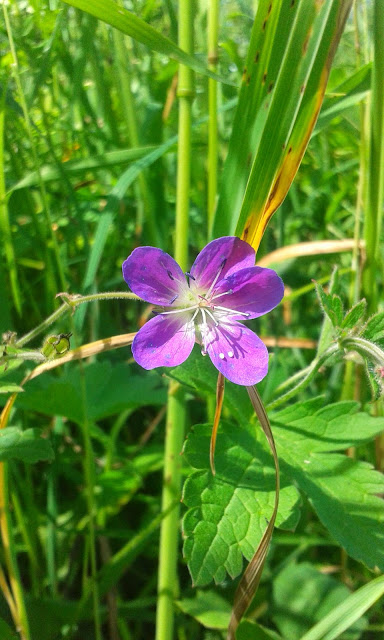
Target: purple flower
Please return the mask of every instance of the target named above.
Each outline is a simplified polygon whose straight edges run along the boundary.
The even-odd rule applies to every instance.
[[[123,263],[123,276],[131,290],[145,301],[162,307],[138,332],[132,344],[133,358],[145,369],[179,365],[188,358],[196,340],[201,346],[203,355],[208,354],[215,367],[229,380],[240,385],[250,386],[264,378],[268,370],[268,351],[256,334],[243,325],[241,321],[256,318],[270,311],[281,301],[284,291],[283,282],[273,270],[255,266],[255,252],[249,244],[236,237],[222,237],[211,242],[199,253],[189,273],[184,274],[179,266],[171,256],[158,248],[150,247],[137,247]]]

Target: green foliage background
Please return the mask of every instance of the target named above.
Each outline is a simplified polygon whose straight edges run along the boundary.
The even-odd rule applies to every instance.
[[[220,640],[227,626],[237,578],[253,554],[273,508],[274,485],[273,464],[244,389],[228,384],[216,453],[216,478],[210,474],[208,452],[216,374],[196,348],[190,360],[173,371],[144,372],[133,362],[129,348],[109,352],[85,362],[67,364],[26,384],[0,440],[0,461],[9,460],[10,522],[32,640],[98,639],[95,609],[99,613],[103,638],[145,640],[154,634],[165,407],[170,380],[179,381],[186,390],[188,433],[183,452],[183,560],[180,553],[176,632],[179,639]],[[383,443],[377,436],[383,429],[382,407],[376,361],[346,363],[341,356],[322,364],[320,346],[345,339],[352,332],[383,347],[383,313],[364,323],[383,306],[379,295],[367,313],[364,302],[344,316],[360,297],[361,266],[356,252],[323,253],[319,240],[361,239],[364,222],[362,175],[369,175],[367,122],[372,76],[373,3],[358,2],[348,21],[331,72],[322,110],[296,179],[267,230],[257,255],[260,260],[276,249],[297,243],[314,242],[303,257],[290,257],[273,265],[284,280],[288,296],[277,311],[252,325],[262,337],[292,339],[291,348],[273,348],[269,374],[259,389],[265,403],[273,407],[286,381],[300,371],[313,372],[307,386],[285,408],[270,413],[281,465],[281,502],[275,535],[258,594],[237,635],[241,639],[380,638],[384,628],[383,612],[377,604],[365,618],[356,621],[383,591],[382,583],[372,580],[383,568]],[[94,17],[55,0],[13,0],[8,3],[9,29],[1,25],[0,106],[0,225],[2,244],[0,267],[0,332],[28,333],[57,308],[56,294],[124,290],[120,265],[136,245],[156,244],[172,254],[175,238],[177,123],[177,19],[175,2],[145,1],[126,3],[126,8],[153,28],[152,41],[127,38]],[[218,99],[218,144],[219,184],[228,150],[236,146],[234,116],[256,8],[250,2],[231,0],[221,5]],[[193,109],[189,263],[209,238],[207,199],[208,75],[196,73]],[[84,305],[55,324],[53,333],[72,332],[72,347],[138,329],[150,312],[144,303],[117,300]],[[346,625],[337,636],[313,626],[348,601],[348,593],[370,584],[372,592],[363,591],[361,610],[354,604],[337,615]],[[205,69],[207,20],[206,5],[195,3],[195,70]],[[32,363],[17,361],[0,365],[1,399],[17,389]],[[232,177],[227,202],[222,196],[214,230],[228,233],[227,216],[239,194],[231,193]],[[0,634],[5,640],[17,638],[5,598],[0,596]],[[312,278],[328,286],[334,265],[339,267],[328,296],[319,288],[320,308]],[[313,340],[311,349],[298,349],[295,338]],[[258,159],[253,186],[264,168]],[[377,271],[378,291],[382,282],[381,264]],[[265,135],[273,140],[273,121]],[[40,336],[30,347],[41,348]],[[382,175],[382,165],[370,170]]]

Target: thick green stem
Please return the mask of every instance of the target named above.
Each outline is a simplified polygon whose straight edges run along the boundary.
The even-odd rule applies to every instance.
[[[184,394],[178,383],[171,383],[169,391],[166,427],[163,488],[162,497],[162,512],[168,509],[176,501],[176,505],[162,521],[160,536],[158,594],[156,626],[156,640],[172,640],[173,636],[174,612],[174,601],[177,596],[177,565],[179,530],[181,470],[181,450],[183,445],[186,410]]]
[[[190,188],[191,142],[191,135],[192,101],[194,96],[193,75],[192,71],[184,66],[180,66],[179,71],[178,91],[179,103],[178,148],[177,183],[176,200],[176,226],[175,249],[175,260],[186,270],[188,263],[189,192]],[[180,0],[179,7],[179,46],[189,53],[193,53],[193,0]]]
[[[210,238],[213,222],[216,203],[217,189],[218,146],[217,104],[217,82],[211,78],[208,79],[208,102],[209,114],[208,137],[208,235]],[[217,70],[218,54],[217,50],[218,44],[219,12],[219,0],[211,0],[208,4],[208,57],[209,69],[215,73]]]
[[[186,270],[188,263],[188,236],[191,147],[191,109],[193,97],[193,76],[190,70],[182,65],[179,70],[179,83],[178,87],[179,107],[177,184],[176,219],[175,258],[182,268]],[[156,640],[172,640],[174,625],[174,600],[177,594],[177,568],[179,517],[179,508],[175,507],[162,522],[160,537],[158,586],[158,600],[156,622]],[[180,454],[184,437],[186,411],[184,394],[179,385],[172,383],[169,390],[167,413],[162,504],[163,511],[171,502],[180,498],[181,473],[181,463]],[[193,49],[193,4],[191,0],[179,0],[179,45],[190,54]]]
[[[368,304],[368,308],[371,313],[375,312],[377,308],[377,276],[380,265],[380,243],[382,220],[382,211],[384,196],[384,40],[383,36],[384,30],[384,5],[382,0],[374,0],[373,22],[374,54],[372,72],[372,92],[370,150],[369,159],[369,168],[366,183],[365,222],[366,266],[363,278],[363,285]]]

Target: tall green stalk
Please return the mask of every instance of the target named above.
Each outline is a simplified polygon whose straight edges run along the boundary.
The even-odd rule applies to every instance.
[[[194,94],[192,72],[187,68],[180,65],[178,87],[179,107],[177,183],[175,254],[175,258],[184,270],[188,267],[188,235],[191,146],[191,107]],[[177,566],[178,548],[179,506],[176,506],[162,522],[160,540],[158,586],[158,599],[156,623],[156,640],[172,640],[174,624],[174,600],[177,595]],[[184,393],[177,383],[172,383],[169,388],[166,428],[162,506],[163,511],[180,496],[181,474],[181,463],[180,454],[184,436],[186,411]],[[190,54],[193,49],[193,0],[180,0],[179,5],[179,46]]]
[[[382,212],[384,197],[384,37],[384,3],[380,0],[375,0],[373,11],[373,18],[372,25],[373,30],[374,50],[372,73],[372,85],[371,126],[369,166],[366,184],[365,228],[366,256],[367,260],[363,280],[364,292],[367,298],[369,311],[374,312],[377,308],[377,284],[378,272],[381,267],[380,242],[382,223]]]
[[[208,79],[208,106],[209,114],[208,137],[208,235],[210,238],[213,222],[216,202],[217,190],[218,147],[217,101],[217,82],[211,78]],[[209,69],[214,72],[217,72],[218,54],[217,50],[218,46],[219,10],[219,0],[211,0],[208,4],[208,57]]]

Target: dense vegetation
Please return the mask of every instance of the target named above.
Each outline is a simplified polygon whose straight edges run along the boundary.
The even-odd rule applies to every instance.
[[[242,386],[226,383],[215,454],[216,476],[210,471],[210,442],[216,407],[217,371],[196,345],[190,358],[178,367],[145,371],[134,362],[129,346],[132,336],[151,316],[152,305],[132,299],[121,273],[121,265],[135,247],[152,245],[174,255],[186,271],[209,240],[225,235],[241,235],[257,252],[257,264],[275,269],[286,285],[284,300],[272,313],[250,322],[270,351],[269,373],[257,388],[268,415],[280,463],[280,507],[258,590],[236,633],[237,640],[378,640],[384,632],[384,616],[378,600],[383,592],[384,455],[383,422],[384,335],[382,229],[384,186],[384,7],[381,1],[351,3],[347,0],[248,1],[207,2],[80,0],[10,0],[3,4],[0,112],[0,329],[3,336],[0,357],[1,426],[0,445],[0,640],[148,640],[218,640],[225,637],[240,576],[255,553],[273,513],[276,486],[274,456],[254,413],[269,436],[256,401]],[[331,61],[331,68],[321,113],[316,121]]]

